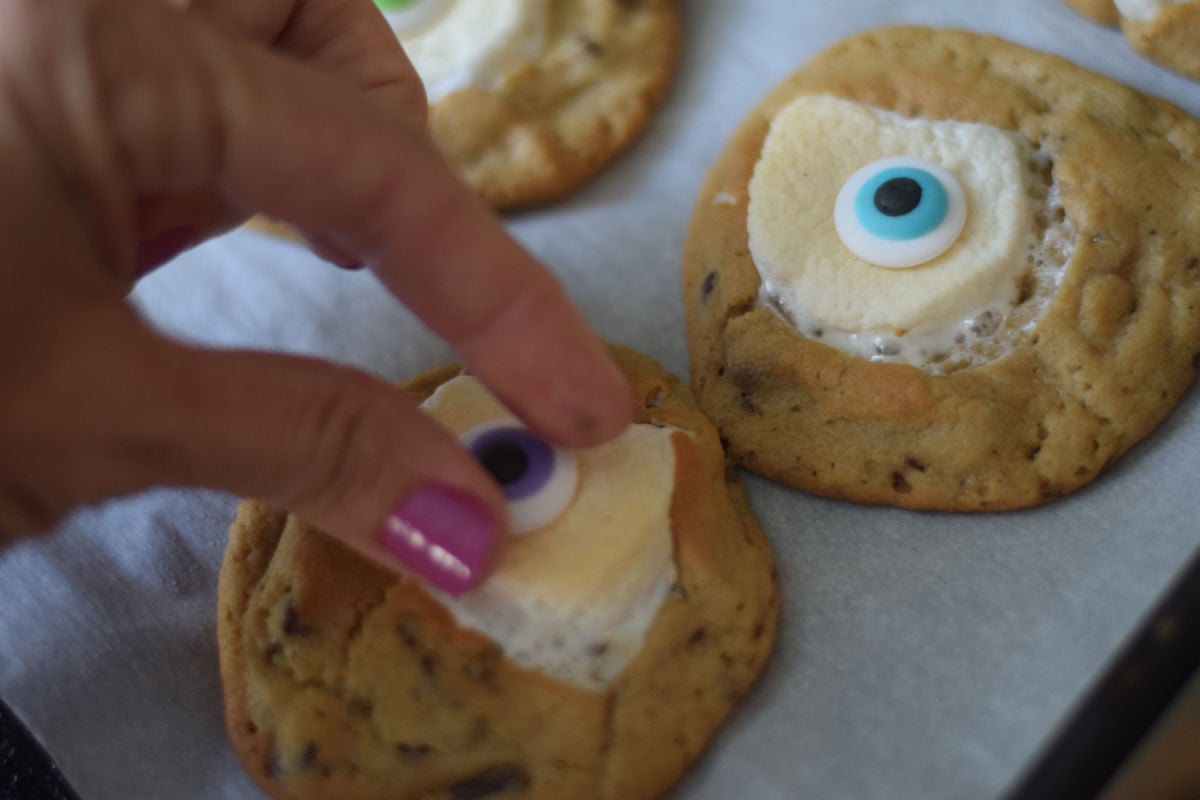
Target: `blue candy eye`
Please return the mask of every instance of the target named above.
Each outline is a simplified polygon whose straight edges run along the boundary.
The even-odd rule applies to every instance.
[[[573,498],[578,479],[578,469],[572,451],[552,446],[513,420],[495,420],[477,426],[461,434],[460,440],[500,485],[508,501],[510,533],[527,533],[544,526],[561,514]]]
[[[919,159],[899,157],[879,160],[859,170],[843,185],[835,204],[834,217],[836,229],[845,246],[863,260],[881,267],[900,268],[916,266],[930,261],[947,250],[958,239],[966,220],[966,202],[962,187],[953,175],[937,164]]]

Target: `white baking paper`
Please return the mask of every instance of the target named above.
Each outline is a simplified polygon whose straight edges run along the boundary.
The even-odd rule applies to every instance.
[[[825,798],[988,798],[1012,784],[1200,542],[1196,477],[1200,472],[1200,397],[1193,389],[1163,426],[1090,487],[1041,509],[998,515],[915,513],[816,498],[747,476],[752,499],[777,553],[784,598],[778,648],[765,676],[673,796],[693,800]],[[162,490],[77,513],[53,535],[0,551],[0,695],[27,721],[86,800],[261,798],[229,749],[223,727],[215,639],[215,583],[235,498],[201,490]],[[686,47],[676,86],[646,137],[596,181],[565,203],[511,218],[512,231],[557,273],[603,336],[645,351],[682,376],[687,366],[678,279],[681,244],[702,177],[740,119],[777,81],[838,38],[874,26],[917,23],[989,32],[1065,56],[1200,114],[1200,86],[1165,72],[1129,50],[1119,35],[1085,21],[1059,0],[685,0]],[[146,280],[134,296],[150,319],[172,334],[213,345],[300,352],[351,363],[388,378],[402,377],[452,358],[369,276],[328,268],[298,247],[244,230],[197,249]]]

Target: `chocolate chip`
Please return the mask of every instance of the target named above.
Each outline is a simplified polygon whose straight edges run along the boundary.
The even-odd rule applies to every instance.
[[[588,651],[590,656],[597,658],[602,656],[609,650],[609,643],[605,641],[601,641],[593,644],[590,646]]]
[[[401,641],[408,647],[415,648],[420,644],[418,639],[403,623],[396,623],[396,629]]]
[[[526,770],[518,764],[498,764],[487,768],[476,775],[454,784],[449,788],[450,796],[456,800],[479,800],[514,789],[523,789],[529,787],[530,779]]]
[[[926,471],[927,467],[925,464],[913,457],[907,457],[904,463],[906,467],[910,468],[922,473]]]
[[[897,472],[894,472],[892,478],[892,487],[897,493],[906,494],[911,493],[912,487],[901,473]]]
[[[704,279],[701,288],[701,299],[706,301],[715,288],[718,277],[716,272],[709,272]]]
[[[687,641],[690,646],[696,646],[706,639],[707,633],[705,626],[701,626],[696,628],[689,637]]]
[[[602,44],[587,36],[580,34],[578,37],[586,52],[593,57],[598,58],[604,55],[605,49]]]
[[[294,606],[293,598],[289,596],[286,602],[281,628],[284,633],[290,636],[304,636],[312,633],[314,629],[300,621],[298,614]]]
[[[428,755],[432,750],[430,745],[422,743],[413,744],[405,742],[401,742],[396,745],[397,751],[402,755],[408,757],[420,758]]]
[[[1197,269],[1200,265],[1200,257],[1194,257],[1189,258],[1185,264],[1185,271],[1189,272]]]
[[[436,657],[430,653],[426,653],[421,656],[420,661],[422,670],[426,677],[433,679],[436,673],[438,664]]]
[[[318,750],[317,746],[315,742],[310,741],[306,745],[301,754],[299,762],[301,768],[306,769],[310,769],[317,764]]]
[[[1042,500],[1052,500],[1062,496],[1063,490],[1061,486],[1043,479],[1039,483],[1040,495]]]

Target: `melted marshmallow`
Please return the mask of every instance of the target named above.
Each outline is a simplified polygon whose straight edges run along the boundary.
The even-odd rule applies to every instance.
[[[418,0],[410,9],[385,13],[425,86],[428,97],[432,101],[468,87],[495,89],[516,69],[536,58],[544,49],[549,16],[547,0]]]
[[[642,642],[676,576],[669,512],[675,477],[675,455],[672,437],[677,429],[635,424],[611,443],[576,451],[579,481],[575,497],[563,513],[540,530],[506,539],[496,570],[482,586],[462,597],[437,596],[462,626],[482,632],[498,644],[512,661],[580,687],[595,690],[604,689],[639,652]],[[464,375],[444,384],[423,404],[426,411],[456,434],[488,421],[510,416],[476,379]]]
[[[806,335],[861,358],[914,364],[935,373],[986,362],[1005,353],[1013,338],[997,336],[1015,325],[1028,326],[1030,314],[1013,314],[1013,308],[1034,294],[1040,303],[1054,291],[1065,258],[1065,218],[1043,226],[1049,194],[1037,154],[1022,138],[986,125],[948,121],[911,120],[892,113],[833,97],[803,96],[784,109],[773,122],[751,182],[748,227],[751,253],[762,278],[763,300]],[[893,156],[912,156],[940,164],[957,177],[967,197],[967,220],[961,235],[948,251],[923,265],[903,270],[880,269],[854,256],[840,240],[833,224],[833,206],[841,187],[862,165]]]
[[[1186,2],[1190,2],[1194,0],[1114,0],[1116,6],[1122,17],[1139,22],[1151,21],[1160,11],[1170,6]]]

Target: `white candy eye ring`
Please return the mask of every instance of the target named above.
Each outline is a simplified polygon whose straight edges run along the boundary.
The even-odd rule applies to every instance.
[[[399,38],[411,37],[423,31],[449,8],[452,0],[375,0],[376,5],[384,12],[385,17]]]
[[[835,226],[842,241],[853,254],[874,265],[891,268],[905,268],[927,263],[946,251],[959,237],[966,221],[966,200],[961,185],[951,173],[935,163],[916,158],[896,157],[876,161],[859,170],[846,181],[838,195],[834,211]]]
[[[578,480],[578,468],[573,452],[549,444],[513,419],[501,419],[479,424],[460,435],[459,440],[483,465],[501,486],[508,500],[510,532],[516,534],[528,533],[543,527],[560,515],[573,500]]]

